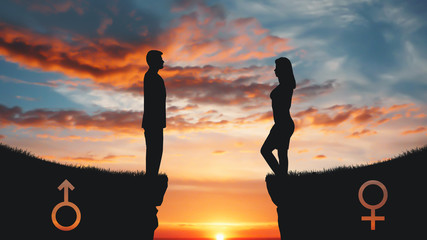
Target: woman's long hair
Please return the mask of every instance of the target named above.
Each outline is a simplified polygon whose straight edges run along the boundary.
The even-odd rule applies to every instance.
[[[296,88],[296,83],[295,78],[293,72],[292,65],[289,59],[285,57],[281,57],[275,60],[276,66],[276,67],[281,69],[280,70],[284,75],[284,79],[285,77],[287,81],[289,81],[288,83],[291,88],[294,89]]]

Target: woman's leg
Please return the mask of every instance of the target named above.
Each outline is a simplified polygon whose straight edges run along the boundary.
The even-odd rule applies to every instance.
[[[279,164],[277,160],[272,153],[272,152],[274,149],[274,148],[269,137],[268,136],[260,150],[262,151],[260,151],[265,160],[270,167],[274,173],[275,175],[279,175],[283,172],[282,171],[279,166]]]
[[[288,172],[288,150],[286,149],[278,149],[279,165],[280,168],[283,173],[285,173],[286,176]]]

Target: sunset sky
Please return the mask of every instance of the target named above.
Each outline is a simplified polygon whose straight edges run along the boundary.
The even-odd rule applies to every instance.
[[[122,1],[57,0],[43,1],[16,0],[3,2],[0,11],[0,142],[28,150],[41,157],[63,163],[90,165],[117,170],[145,170],[145,142],[141,125],[143,107],[142,80],[147,67],[145,57],[148,50],[157,49],[164,53],[165,68],[160,71],[167,89],[167,125],[161,171],[169,176],[169,187],[158,215],[160,224],[155,237],[215,237],[219,232],[228,237],[278,237],[277,214],[265,187],[264,176],[270,171],[260,154],[259,150],[273,123],[269,93],[277,83],[273,70],[275,59],[284,55],[292,61],[297,84],[290,111],[297,127],[289,146],[290,171],[320,170],[337,166],[369,163],[390,158],[410,149],[427,144],[427,3],[423,1],[330,0],[282,1]]]

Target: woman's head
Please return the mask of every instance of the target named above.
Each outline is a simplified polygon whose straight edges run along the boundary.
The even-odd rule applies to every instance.
[[[276,68],[274,69],[275,73],[279,80],[280,84],[283,84],[292,88],[293,90],[296,86],[296,84],[292,68],[292,65],[289,59],[284,57],[281,57],[275,60]]]

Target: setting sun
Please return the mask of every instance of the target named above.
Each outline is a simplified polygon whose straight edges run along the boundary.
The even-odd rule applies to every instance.
[[[216,236],[216,240],[224,240],[225,239],[223,234],[217,234]]]

